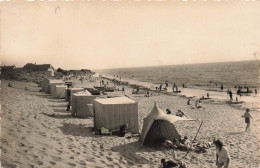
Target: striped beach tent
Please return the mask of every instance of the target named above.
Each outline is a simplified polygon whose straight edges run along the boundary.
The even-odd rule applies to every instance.
[[[166,140],[172,140],[175,138],[179,140],[181,136],[179,134],[174,125],[175,121],[186,120],[192,120],[194,119],[190,119],[167,114],[160,109],[155,102],[154,106],[151,111],[146,118],[144,118],[143,128],[140,137],[139,141],[140,141],[142,145],[146,143],[160,143],[165,141]]]

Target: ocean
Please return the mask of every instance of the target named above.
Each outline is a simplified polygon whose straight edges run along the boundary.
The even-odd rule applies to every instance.
[[[193,64],[183,65],[155,66],[151,67],[123,68],[111,69],[95,70],[95,72],[103,75],[107,75],[111,76],[120,77],[126,81],[146,82],[152,84],[153,86],[157,86],[166,82],[177,85],[180,90],[182,91],[180,95],[184,95],[187,97],[195,97],[199,98],[209,93],[211,98],[219,99],[220,100],[229,101],[229,97],[226,93],[227,89],[231,89],[234,94],[234,100],[237,96],[239,101],[244,102],[241,107],[248,108],[252,108],[258,110],[260,109],[260,105],[259,101],[260,99],[259,94],[251,93],[253,94],[247,94],[242,96],[236,95],[237,88],[234,86],[246,86],[254,91],[255,89],[259,90],[259,79],[260,65],[259,61],[253,61],[226,62],[216,63]],[[224,94],[220,89],[221,84],[225,85],[224,86]],[[182,88],[183,82],[187,88]]]
[[[174,83],[180,87],[184,82],[186,86],[195,87],[200,87],[208,86],[212,81],[211,85],[216,83],[220,86],[221,83],[223,83],[225,88],[231,88],[238,85],[248,86],[251,88],[259,88],[259,73],[260,63],[257,61],[242,61],[240,62],[235,62],[213,63],[198,64],[178,65],[162,66],[130,68],[107,69],[101,70],[96,70],[95,72],[103,74],[108,74],[114,76],[119,76],[124,78],[157,84],[163,83],[166,81],[173,84]]]

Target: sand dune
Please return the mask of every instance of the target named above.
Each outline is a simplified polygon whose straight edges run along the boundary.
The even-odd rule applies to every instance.
[[[145,146],[141,148],[137,138],[127,139],[123,137],[94,135],[91,129],[93,125],[93,118],[83,119],[72,117],[69,112],[65,111],[67,103],[64,99],[54,99],[49,95],[40,92],[36,84],[20,82],[13,82],[14,88],[7,87],[8,81],[2,81],[1,98],[1,163],[3,167],[45,167],[43,168],[52,167],[92,167],[96,168],[111,167],[158,167],[160,163],[161,158],[171,159],[172,157],[169,151],[158,147],[149,147]],[[192,105],[187,107],[186,103],[187,99],[183,97],[157,94],[149,98],[130,94],[131,88],[126,88],[127,93],[130,97],[138,102],[139,108],[139,130],[141,131],[143,123],[143,119],[149,112],[155,101],[164,110],[168,108],[175,113],[180,108],[184,111],[186,115],[200,121],[184,122],[176,122],[177,129],[181,135],[186,135],[191,139],[194,137],[201,120],[205,121],[198,136],[198,140],[210,141],[214,138],[221,138],[229,149],[231,156],[231,167],[236,168],[243,168],[247,167],[254,168],[259,166],[259,128],[258,128],[260,120],[259,112],[254,111],[250,112],[254,119],[252,123],[250,132],[244,132],[245,127],[244,120],[241,116],[245,110],[232,107],[216,100],[203,102],[204,108],[200,109],[193,108],[195,100],[191,100]],[[189,167],[195,167],[206,168],[215,166],[215,150],[213,146],[206,153],[200,154],[192,152],[185,156],[186,152],[178,151],[176,153],[178,159],[182,159]],[[110,95],[122,95],[122,92],[115,92]],[[30,89],[27,91],[23,90],[25,86]]]

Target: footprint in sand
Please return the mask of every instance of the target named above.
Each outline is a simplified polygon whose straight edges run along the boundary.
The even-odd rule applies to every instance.
[[[68,157],[73,160],[74,160],[74,157]]]
[[[109,157],[106,157],[110,162],[114,160],[113,159]]]
[[[38,162],[37,161],[38,165],[43,165],[43,162],[39,161]]]
[[[81,163],[80,161],[80,165],[85,166],[86,166],[86,163],[82,161]]]
[[[68,163],[69,166],[75,167],[77,165],[73,163]]]
[[[21,148],[22,147],[24,147],[26,146],[22,143],[20,143]]]
[[[63,159],[61,157],[53,156],[52,157],[54,161],[61,161]]]
[[[56,165],[56,162],[50,161],[49,163],[52,165]]]

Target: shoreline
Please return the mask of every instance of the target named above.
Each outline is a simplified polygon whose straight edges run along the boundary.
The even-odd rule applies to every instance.
[[[163,94],[177,96],[191,97],[194,98],[199,99],[203,96],[207,97],[206,96],[207,93],[211,93],[209,94],[214,96],[213,97],[212,99],[210,95],[210,97],[212,100],[225,102],[231,106],[245,110],[247,108],[260,112],[260,105],[257,100],[260,100],[260,96],[258,92],[258,94],[252,93],[248,96],[247,94],[242,97],[236,93],[236,88],[232,88],[231,90],[233,93],[234,97],[232,101],[229,98],[226,94],[227,93],[226,89],[222,90],[220,88],[214,87],[196,87],[192,86],[187,88],[178,88],[183,92],[179,93],[174,93],[154,90],[156,84],[134,80],[128,81],[130,80],[125,79],[121,80],[117,78],[112,76],[107,75],[105,76],[101,76],[101,78],[108,80],[112,82],[118,83],[122,82],[123,85],[126,85],[132,88],[133,86],[142,87],[154,92],[157,92]],[[238,102],[235,101],[236,97],[238,97]],[[187,91],[183,93],[184,90],[189,90]],[[252,99],[247,99],[249,97]]]

